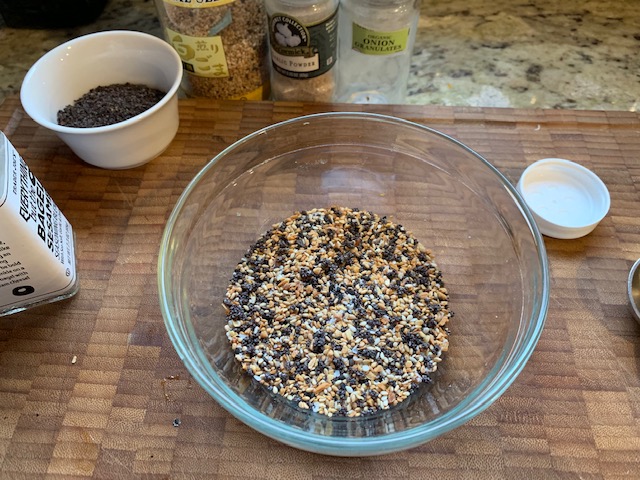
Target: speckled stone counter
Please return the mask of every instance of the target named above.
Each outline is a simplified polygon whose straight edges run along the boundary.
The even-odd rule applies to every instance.
[[[470,0],[424,0],[410,82],[408,103],[534,108],[593,109],[636,111],[640,97],[640,10],[636,0],[496,0],[492,1]]]
[[[422,11],[412,64],[407,103],[470,106],[610,110],[636,111],[640,97],[640,12],[636,0],[569,0],[562,2],[554,0],[422,0]],[[100,18],[92,24],[70,29],[42,30],[8,28],[0,22],[0,100],[18,91],[26,71],[41,55],[58,44],[82,34],[109,29],[133,29],[162,36],[154,2],[150,0],[110,0]]]

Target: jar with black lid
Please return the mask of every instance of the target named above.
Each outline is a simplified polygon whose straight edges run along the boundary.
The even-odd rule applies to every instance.
[[[334,100],[337,85],[336,74],[338,36],[338,0],[265,0],[268,19],[268,26],[271,60],[271,79],[272,95],[275,100],[330,102]]]

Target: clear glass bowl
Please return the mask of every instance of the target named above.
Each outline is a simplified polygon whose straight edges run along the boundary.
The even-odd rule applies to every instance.
[[[168,222],[161,245],[158,272],[160,302],[168,334],[190,374],[225,409],[255,430],[292,446],[317,453],[347,456],[382,454],[417,446],[465,423],[491,405],[516,378],[533,351],[543,327],[549,296],[548,264],[543,241],[527,206],[512,185],[486,160],[456,140],[424,126],[391,117],[362,113],[328,113],[297,118],[259,130],[221,152],[193,179],[180,198]],[[226,318],[222,303],[233,270],[247,250],[272,225],[298,211],[333,206],[355,207],[384,215],[409,230],[434,253],[450,295],[450,308],[456,313],[450,325],[450,347],[431,384],[423,386],[398,406],[362,418],[328,417],[302,409],[264,388],[240,369],[225,335]]]

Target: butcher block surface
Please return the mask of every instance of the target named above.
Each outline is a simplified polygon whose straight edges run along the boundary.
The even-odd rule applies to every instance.
[[[640,478],[640,327],[630,313],[625,287],[630,266],[640,257],[640,115],[629,112],[494,109],[423,106],[370,106],[202,100],[180,100],[181,129],[166,152],[145,166],[121,171],[100,170],[81,161],[52,133],[34,123],[23,110],[17,97],[8,97],[0,107],[0,126],[71,223],[76,235],[80,291],[75,297],[0,319],[0,478],[141,478],[396,479],[595,479]],[[484,156],[515,184],[524,169],[539,158],[558,157],[570,159],[594,171],[609,188],[612,209],[591,235],[575,240],[544,239],[550,266],[551,289],[548,315],[539,343],[522,373],[500,399],[468,423],[424,445],[392,455],[362,458],[338,458],[307,453],[284,445],[255,432],[222,409],[188,374],[168,338],[159,306],[156,275],[159,244],[167,218],[184,188],[199,170],[226,146],[261,127],[305,114],[340,110],[369,111],[405,118],[449,134]]]

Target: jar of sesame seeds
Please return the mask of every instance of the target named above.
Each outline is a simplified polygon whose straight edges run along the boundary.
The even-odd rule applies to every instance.
[[[263,0],[155,0],[157,9],[166,39],[175,49],[182,59],[184,74],[182,86],[187,96],[223,99],[240,99],[259,100],[266,99],[270,96],[266,28]]]

